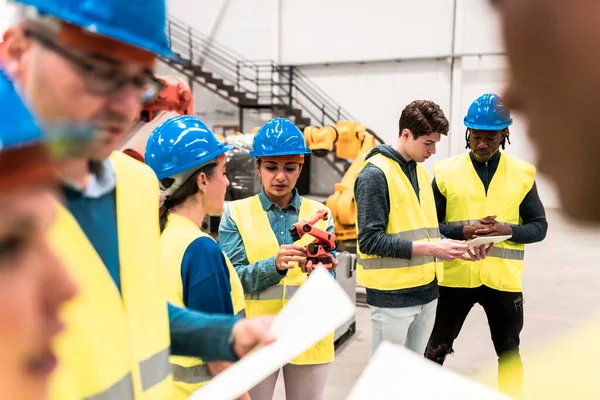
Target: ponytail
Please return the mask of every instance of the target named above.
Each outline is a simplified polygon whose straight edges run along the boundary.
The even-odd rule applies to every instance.
[[[197,178],[200,173],[205,173],[210,179],[217,165],[216,163],[211,163],[201,167],[196,171],[170,195],[163,202],[159,209],[159,222],[160,232],[162,233],[166,226],[169,214],[173,208],[184,203],[187,198],[198,193],[199,189],[198,190]],[[167,188],[171,186],[176,181],[172,178],[164,178],[161,182],[161,186]]]
[[[165,229],[168,218],[170,211],[173,206],[170,200],[164,200],[163,204],[160,206],[159,211],[159,222],[160,232],[162,233]]]

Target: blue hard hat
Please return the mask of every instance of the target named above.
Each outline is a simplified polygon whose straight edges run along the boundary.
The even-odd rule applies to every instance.
[[[170,51],[169,41],[166,35],[166,22],[167,18],[165,0],[28,0],[15,0],[16,2],[36,8],[42,14],[52,15],[58,19],[80,27],[90,32],[100,34],[165,57],[173,58],[174,54]]]
[[[306,146],[304,137],[301,131],[289,119],[283,118],[276,118],[269,121],[260,128],[253,139],[252,149],[249,154],[252,157],[264,157],[290,155],[301,155],[310,154],[311,150]]]
[[[0,68],[0,150],[31,144],[41,141],[42,137],[42,131],[38,123],[17,92],[13,83],[4,72]]]
[[[225,153],[233,147],[219,142],[213,132],[197,118],[192,116],[177,116],[167,120],[154,129],[148,140],[144,157],[146,162],[155,172],[159,180],[176,175],[184,171],[198,168]]]
[[[470,106],[466,116],[464,118],[464,123],[466,127],[479,130],[501,130],[513,124],[513,121],[508,110],[505,109],[501,97],[495,94],[484,94],[474,101]]]

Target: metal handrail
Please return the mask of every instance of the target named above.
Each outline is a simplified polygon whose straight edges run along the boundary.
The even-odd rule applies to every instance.
[[[340,120],[354,120],[347,111],[342,108],[329,96],[305,75],[295,67],[279,65],[270,60],[258,61],[250,61],[242,55],[215,42],[204,34],[196,30],[177,18],[170,17],[167,28],[171,48],[181,59],[181,63],[186,63],[186,68],[192,70],[196,76],[203,75],[199,72],[204,70],[204,78],[208,84],[217,79],[234,87],[236,91],[245,93],[250,98],[255,98],[259,105],[273,105],[294,108],[299,110],[322,125],[333,124]],[[201,71],[195,71],[198,67]]]
[[[292,72],[300,79],[298,80],[308,87],[319,97],[323,99],[323,101],[327,102],[331,107],[339,109],[342,119],[349,120],[356,120],[347,111],[340,106],[328,95],[317,85],[308,77],[302,72],[298,68],[294,67]]]

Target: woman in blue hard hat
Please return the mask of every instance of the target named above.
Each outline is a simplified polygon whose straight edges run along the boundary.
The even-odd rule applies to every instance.
[[[231,202],[225,212],[219,228],[219,238],[222,248],[233,264],[240,278],[246,294],[246,315],[251,316],[277,314],[306,279],[313,266],[311,262],[306,263],[306,251],[304,247],[311,239],[308,235],[295,244],[289,231],[293,223],[311,218],[318,210],[327,208],[322,204],[299,196],[295,186],[302,170],[305,156],[310,153],[300,130],[289,119],[275,118],[260,128],[254,138],[250,156],[257,158],[257,172],[261,180],[263,188],[259,194],[246,199]],[[287,400],[322,399],[330,363],[334,360],[333,333],[283,368]],[[253,400],[272,399],[279,370],[249,392]],[[321,221],[315,226],[333,233],[333,223],[330,217],[328,221]]]
[[[509,126],[513,123],[499,96],[485,93],[472,103],[464,120],[467,129],[466,144],[470,152],[435,163],[433,187],[441,234],[451,239],[466,240],[476,237],[507,235],[511,239],[495,245],[486,259],[474,262],[459,260],[444,263],[444,279],[439,284],[439,300],[434,328],[426,352],[426,357],[441,364],[452,350],[452,346],[470,310],[475,303],[480,303],[487,315],[493,343],[499,359],[498,381],[501,391],[520,398],[522,381],[522,366],[519,353],[520,333],[523,327],[523,310],[522,277],[526,244],[538,242],[546,238],[547,226],[544,207],[538,195],[535,182],[536,170],[534,166],[500,151],[509,140]]]
[[[244,294],[238,275],[213,238],[201,230],[202,223],[207,215],[220,215],[223,210],[225,196],[229,181],[225,174],[226,170],[225,153],[232,147],[221,144],[208,127],[193,116],[178,116],[169,119],[156,128],[149,137],[145,153],[145,160],[154,171],[160,181],[161,191],[164,201],[160,208],[160,226],[161,232],[160,247],[161,265],[167,280],[168,298],[173,304],[210,313],[244,315]],[[176,392],[174,399],[186,399],[196,390],[205,384],[225,367],[224,363],[212,362],[205,363],[199,358],[172,356],[171,361]]]
[[[47,149],[42,146],[40,129],[5,75],[0,70],[0,337],[0,399],[27,399],[34,400],[47,398],[50,378],[57,364],[53,342],[57,334],[63,330],[63,323],[59,316],[60,306],[75,295],[76,286],[49,246],[47,234],[54,215],[53,195],[59,182],[56,166]]]

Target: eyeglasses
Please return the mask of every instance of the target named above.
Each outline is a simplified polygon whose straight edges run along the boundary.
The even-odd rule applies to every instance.
[[[158,96],[160,91],[164,88],[164,84],[159,80],[149,71],[145,71],[135,76],[125,76],[113,65],[108,65],[104,67],[98,66],[91,62],[85,57],[81,56],[62,46],[50,39],[30,29],[26,29],[25,35],[32,38],[48,49],[60,55],[72,63],[80,72],[87,90],[91,94],[101,96],[111,96],[122,90],[130,84],[134,87],[142,103],[149,103],[155,100]]]

